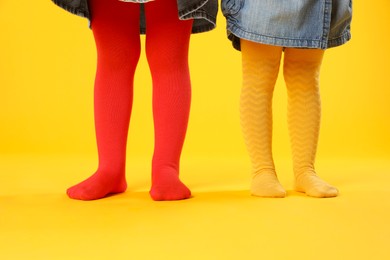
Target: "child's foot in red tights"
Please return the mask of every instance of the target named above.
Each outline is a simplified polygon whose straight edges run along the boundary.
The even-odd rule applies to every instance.
[[[71,198],[81,200],[94,200],[106,197],[115,194],[124,192],[127,188],[127,184],[123,173],[118,175],[106,173],[107,172],[97,171],[97,172],[82,182],[74,186],[70,187],[67,191],[68,196]]]
[[[186,199],[191,197],[191,192],[180,180],[177,171],[173,169],[166,168],[159,171],[154,171],[152,177],[152,186],[150,192],[152,199],[157,201],[168,200],[179,200]]]

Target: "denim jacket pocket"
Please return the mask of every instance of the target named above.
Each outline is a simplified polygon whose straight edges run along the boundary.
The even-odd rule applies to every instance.
[[[238,13],[241,9],[243,7],[244,3],[245,0],[222,0],[221,8],[222,12],[225,16],[228,15],[234,15]]]

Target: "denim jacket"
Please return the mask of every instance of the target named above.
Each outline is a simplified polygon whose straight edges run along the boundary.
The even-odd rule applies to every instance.
[[[194,19],[192,31],[194,33],[198,33],[208,31],[213,29],[216,25],[216,19],[218,8],[218,0],[177,0],[178,10],[178,14],[179,18],[183,20],[188,19]],[[55,4],[70,12],[79,16],[87,18],[89,20],[91,20],[91,14],[88,5],[88,0],[52,0]],[[146,28],[145,20],[143,10],[141,6],[141,25],[140,32],[145,34]],[[129,0],[129,2],[133,2],[140,3],[146,2],[149,0]]]

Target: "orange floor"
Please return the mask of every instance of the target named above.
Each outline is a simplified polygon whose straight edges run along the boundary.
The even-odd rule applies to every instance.
[[[149,161],[129,159],[128,174],[129,192],[101,200],[88,202],[69,200],[64,193],[66,187],[87,176],[95,164],[94,159],[86,157],[0,156],[0,259],[209,259],[390,259],[389,243],[390,227],[390,161],[380,160],[360,160],[352,161],[332,160],[319,162],[317,168],[324,178],[339,188],[342,195],[333,199],[314,199],[292,191],[292,179],[289,162],[277,161],[281,182],[288,191],[288,197],[283,199],[267,199],[248,196],[248,165],[246,160],[228,159],[193,159],[182,163],[183,179],[192,189],[194,196],[190,200],[171,202],[153,202],[148,195],[149,181]]]

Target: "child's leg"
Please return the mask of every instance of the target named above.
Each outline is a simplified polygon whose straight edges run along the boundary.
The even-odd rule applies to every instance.
[[[151,197],[155,200],[176,200],[189,198],[191,194],[190,190],[179,180],[179,164],[181,152],[186,132],[190,107],[191,93],[191,89],[188,62],[188,49],[192,25],[192,21],[179,21],[176,0],[159,0],[145,4],[145,10],[147,26],[146,41],[146,53],[152,75],[153,83],[153,109],[155,129],[155,146],[152,167],[152,187],[150,191]]]
[[[292,149],[296,189],[297,191],[304,192],[309,196],[318,197],[332,197],[337,196],[338,190],[322,180],[316,175],[314,167],[320,124],[321,108],[320,104],[319,81],[320,68],[324,51],[316,49],[298,49],[288,48],[285,50],[284,69],[284,75],[287,86],[288,94],[288,119]]]
[[[241,40],[243,77],[243,85],[241,93],[240,109],[241,123],[246,144],[252,163],[252,179],[251,192],[253,195],[267,197],[284,197],[286,193],[277,178],[272,155],[272,102],[273,92],[279,69],[280,60],[283,48],[260,44],[244,40]]]
[[[68,194],[72,199],[90,200],[102,198],[110,194],[123,192],[126,188],[125,173],[126,143],[133,96],[133,77],[139,57],[140,50],[139,27],[139,5],[121,2],[117,0],[90,0],[92,12],[92,28],[95,39],[98,54],[97,71],[95,82],[95,122],[99,159],[99,166],[96,173],[84,181],[68,189]]]

